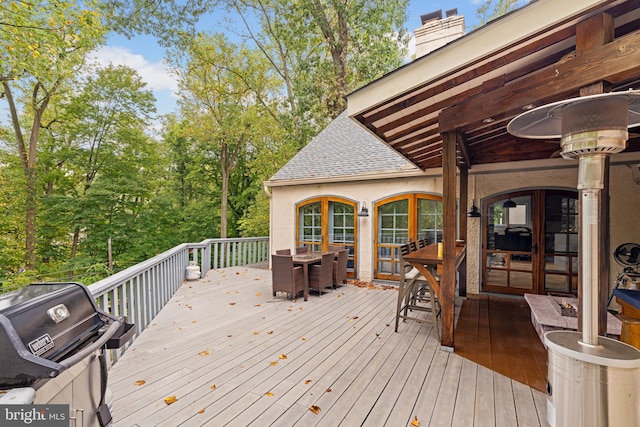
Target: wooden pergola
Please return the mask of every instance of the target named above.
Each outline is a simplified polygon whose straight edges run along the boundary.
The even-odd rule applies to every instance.
[[[443,167],[443,212],[444,264],[442,279],[442,346],[453,347],[455,275],[455,240],[467,238],[468,171],[475,165],[559,158],[559,140],[522,140],[509,134],[505,128],[511,119],[529,109],[564,99],[613,91],[621,91],[640,88],[640,3],[636,0],[580,1],[539,0],[502,17],[350,94],[347,98],[349,115],[388,145],[423,170]],[[600,279],[600,326],[606,327],[606,304],[608,293],[608,268],[603,268]],[[640,151],[640,135],[632,128],[626,152]],[[602,195],[601,218],[608,224],[608,183]],[[608,240],[605,230],[600,237],[603,249],[601,265],[608,266]],[[456,236],[456,199],[459,195],[460,236]],[[456,180],[460,176],[459,194]]]

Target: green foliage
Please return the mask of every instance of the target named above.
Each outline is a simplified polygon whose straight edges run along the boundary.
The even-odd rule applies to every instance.
[[[269,233],[269,200],[261,186],[344,107],[344,95],[402,64],[409,36],[402,27],[408,0],[373,2],[358,0],[335,1],[289,0],[197,0],[182,2],[159,0],[59,2],[29,1],[4,2],[0,6],[0,41],[8,48],[0,53],[0,80],[5,101],[12,110],[10,127],[0,125],[0,280],[12,288],[36,280],[76,280],[88,284],[111,273],[108,267],[107,241],[111,240],[115,271],[149,258],[180,243],[222,236],[261,236]],[[110,67],[100,70],[87,67],[85,54],[103,42],[107,24],[126,35],[145,32],[160,36],[180,79],[180,111],[164,118],[164,134],[159,142],[148,135],[156,101],[137,74],[127,67]],[[206,29],[207,22],[196,22],[221,5],[247,21],[244,29],[233,27],[247,43],[236,44]],[[19,272],[30,265],[30,251],[38,257],[38,272]],[[29,235],[38,243],[29,247]]]
[[[527,1],[521,0],[485,0],[483,4],[476,10],[479,21],[478,26],[482,26],[490,21],[499,17],[527,3]]]
[[[24,265],[24,215],[22,207],[24,203],[24,178],[17,157],[5,151],[0,150],[0,282],[6,274],[16,274]]]

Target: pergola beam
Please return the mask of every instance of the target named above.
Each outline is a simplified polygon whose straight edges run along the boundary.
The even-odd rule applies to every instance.
[[[444,110],[440,114],[439,129],[441,133],[453,132],[481,122],[489,115],[496,120],[515,115],[522,111],[522,107],[529,104],[536,104],[577,94],[582,88],[601,81],[606,81],[613,84],[626,81],[629,77],[640,73],[640,31],[636,31],[608,43],[565,58],[552,65],[531,73],[525,78],[519,80],[517,84],[510,84],[481,95],[476,96]],[[492,106],[488,112],[487,105]]]

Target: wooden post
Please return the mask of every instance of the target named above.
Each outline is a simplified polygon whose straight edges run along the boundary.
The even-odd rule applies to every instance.
[[[455,132],[442,133],[443,143],[442,159],[443,173],[443,272],[440,284],[441,289],[442,325],[442,337],[441,346],[453,349],[454,345],[454,318],[456,274],[456,254],[455,247],[457,218],[456,213],[456,137]]]
[[[468,240],[468,232],[467,223],[468,219],[467,214],[468,210],[468,167],[465,165],[459,167],[460,173],[460,190],[459,213],[459,238],[465,241],[465,245]],[[465,297],[466,295],[466,256],[465,259],[458,269],[459,275],[459,295]]]
[[[610,268],[609,211],[610,192],[609,179],[609,170],[610,160],[608,155],[605,160],[604,181],[604,188],[600,191],[599,205],[600,227],[598,236],[600,252],[599,257],[600,273],[598,279],[598,334],[605,336],[607,329],[607,304],[609,297]],[[578,24],[576,28],[576,54],[580,55],[592,49],[598,48],[614,40],[614,21],[611,15],[600,13]],[[587,96],[609,92],[608,82],[600,81],[580,89],[580,96]],[[579,276],[579,309],[582,309],[582,297],[580,293],[583,278]],[[578,330],[582,331],[582,316],[578,316]],[[583,260],[583,254],[579,252],[579,259]]]

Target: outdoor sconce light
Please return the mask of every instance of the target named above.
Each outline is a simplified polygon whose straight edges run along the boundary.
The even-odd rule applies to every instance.
[[[479,212],[478,208],[475,204],[476,188],[476,179],[474,175],[474,181],[473,200],[471,210],[467,213],[467,217],[473,218],[477,218],[481,217],[481,213]]]
[[[360,212],[356,215],[359,217],[367,217],[370,215],[366,206],[366,202],[363,201],[362,207]]]
[[[467,214],[468,217],[473,218],[477,218],[481,217],[481,214],[478,209],[475,205],[475,203],[474,203],[471,208],[471,209]]]
[[[517,204],[511,199],[509,199],[503,203],[503,208],[513,208],[517,207]]]

